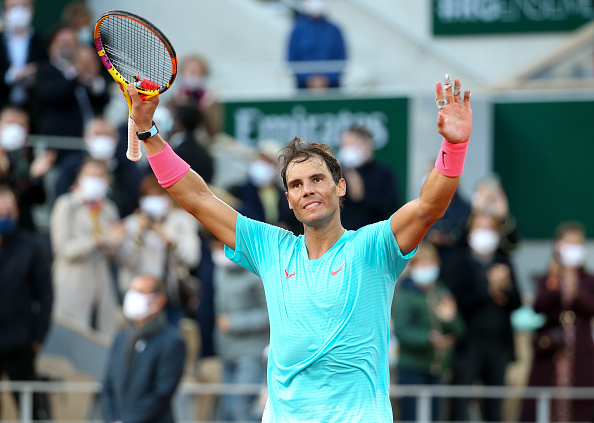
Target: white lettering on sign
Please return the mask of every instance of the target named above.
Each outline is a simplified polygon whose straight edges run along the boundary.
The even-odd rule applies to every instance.
[[[535,22],[546,21],[560,21],[576,17],[586,19],[594,19],[594,6],[590,0],[437,0],[437,16],[443,23],[480,23],[503,22],[516,22],[524,18]]]
[[[292,108],[291,113],[281,114],[265,114],[260,109],[253,107],[245,107],[239,108],[234,112],[235,130],[235,137],[238,141],[251,145],[255,145],[257,141],[264,139],[274,139],[282,143],[286,143],[297,136],[306,141],[324,142],[334,148],[338,146],[341,133],[354,125],[363,126],[372,133],[376,149],[381,149],[386,145],[389,139],[389,132],[387,126],[388,119],[385,113],[379,111],[365,112],[353,112],[344,109],[334,113],[308,113],[306,107],[298,105]]]

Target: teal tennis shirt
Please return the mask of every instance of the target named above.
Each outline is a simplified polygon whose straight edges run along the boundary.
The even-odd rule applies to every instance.
[[[387,423],[393,421],[389,395],[388,351],[390,310],[396,280],[414,253],[403,256],[392,233],[389,220],[366,226],[356,231],[346,231],[331,249],[318,259],[309,260],[303,236],[296,237],[286,230],[238,215],[236,226],[236,249],[224,248],[228,258],[259,276],[263,280],[269,313],[271,335],[267,376],[269,396],[263,419],[265,423],[329,422],[350,423]]]

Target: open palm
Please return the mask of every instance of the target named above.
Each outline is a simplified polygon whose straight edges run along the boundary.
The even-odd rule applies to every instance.
[[[445,93],[440,82],[436,82],[436,100],[440,100],[444,98],[444,93],[447,105],[439,111],[437,119],[437,128],[439,133],[447,139],[451,143],[460,143],[468,141],[470,137],[472,129],[472,111],[470,105],[470,91],[466,89],[462,100],[460,89],[461,84],[459,79],[456,78],[454,84],[455,89],[452,93],[452,86],[446,86]],[[446,85],[448,77],[450,76],[446,76]]]

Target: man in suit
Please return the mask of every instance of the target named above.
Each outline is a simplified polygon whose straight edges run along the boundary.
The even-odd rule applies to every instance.
[[[183,374],[185,358],[185,344],[176,328],[169,326],[163,310],[166,304],[165,290],[161,282],[152,276],[141,275],[134,278],[124,299],[123,311],[125,316],[131,323],[130,327],[117,335],[109,359],[105,377],[102,398],[103,419],[107,422],[158,422],[169,423],[174,421],[171,404],[172,398]]]
[[[49,329],[53,297],[52,284],[49,259],[38,241],[31,235],[17,227],[19,212],[15,195],[7,186],[0,186],[0,378],[5,372],[12,381],[31,381],[36,379],[35,366],[35,358]],[[48,419],[48,415],[36,398],[33,412],[34,419]]]

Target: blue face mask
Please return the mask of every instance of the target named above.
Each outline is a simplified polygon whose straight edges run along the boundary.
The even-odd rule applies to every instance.
[[[16,225],[16,220],[14,217],[8,216],[3,216],[5,217],[0,217],[0,236],[6,236],[10,234],[15,231]]]

